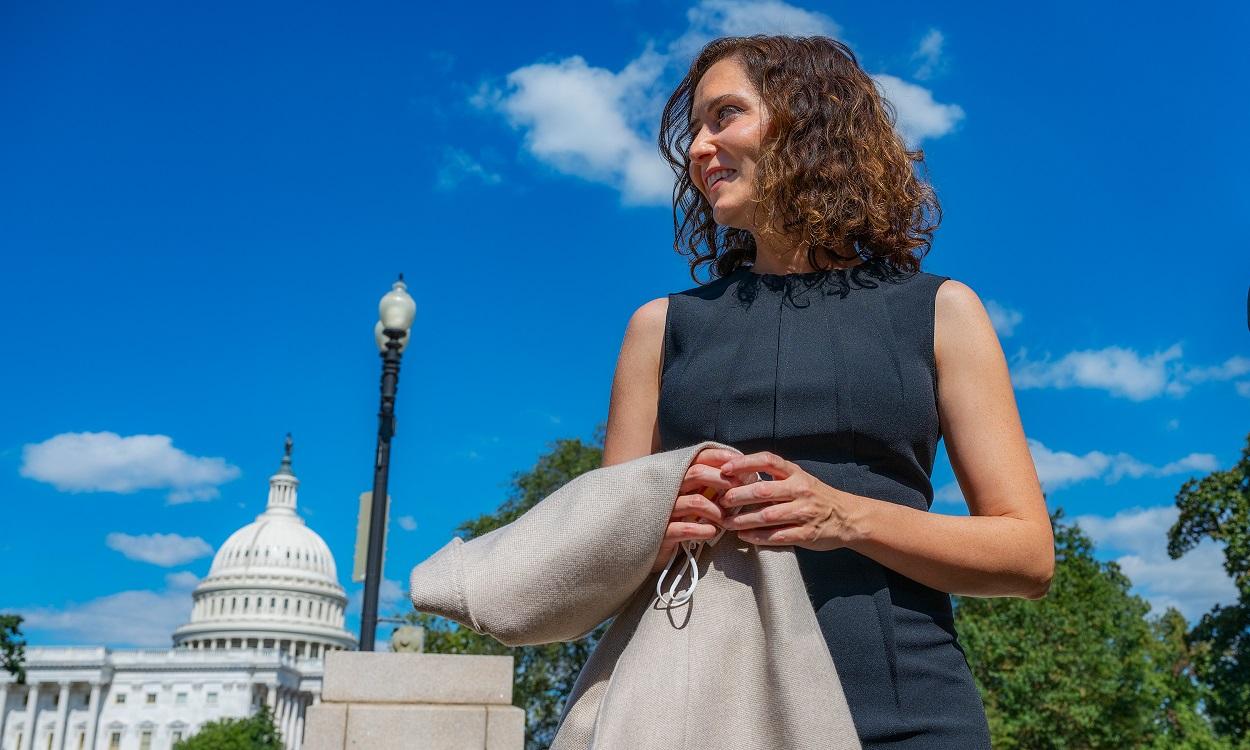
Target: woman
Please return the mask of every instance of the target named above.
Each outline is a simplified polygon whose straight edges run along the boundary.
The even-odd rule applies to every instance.
[[[654,569],[659,571],[678,542],[711,539],[721,527],[758,546],[793,545],[864,748],[989,748],[986,715],[954,628],[949,594],[1040,598],[1047,592],[1055,563],[1050,521],[1020,421],[1001,348],[978,296],[965,284],[918,270],[941,215],[933,190],[912,171],[924,153],[907,150],[893,128],[894,114],[846,46],[829,38],[756,37],[715,39],[700,52],[666,106],[661,124],[660,147],[678,176],[674,210],[678,249],[690,255],[692,279],[699,264],[711,265],[712,282],[646,303],[630,318],[614,378],[604,452],[605,466],[707,439],[726,442],[747,455],[702,451],[683,483]],[[970,516],[930,514],[936,442],[943,437]]]

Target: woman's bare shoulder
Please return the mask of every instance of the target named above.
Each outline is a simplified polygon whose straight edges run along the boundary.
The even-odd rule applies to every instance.
[[[654,453],[659,447],[658,406],[663,349],[663,341],[668,305],[667,296],[644,303],[630,316],[618,358],[611,393],[604,451],[603,465],[611,465]]]
[[[943,354],[951,355],[970,345],[982,348],[997,347],[998,343],[988,312],[981,299],[971,287],[955,279],[947,278],[938,286],[934,302],[934,339],[935,362],[940,369],[944,358]]]

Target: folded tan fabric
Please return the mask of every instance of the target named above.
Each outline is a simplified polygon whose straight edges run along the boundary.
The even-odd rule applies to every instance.
[[[579,675],[566,702],[552,750],[652,750],[675,748],[695,750],[838,750],[860,746],[832,659],[818,624],[791,547],[756,547],[727,532],[700,552],[697,587],[688,602],[667,606],[655,591],[659,574],[650,573],[685,472],[702,449],[733,447],[706,440],[694,445],[583,473],[541,501],[514,522],[467,542],[457,537],[411,571],[410,590],[415,609],[444,616],[511,646],[576,640],[612,616],[616,616]]]

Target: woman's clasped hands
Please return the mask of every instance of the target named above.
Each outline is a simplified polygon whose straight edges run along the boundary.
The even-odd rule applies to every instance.
[[[855,513],[861,500],[851,494],[829,486],[796,464],[768,451],[744,454],[724,449],[709,448],[700,451],[684,476],[653,572],[661,570],[678,544],[687,540],[710,541],[723,529],[734,531],[742,540],[756,545],[795,546],[821,551],[845,547],[856,538]],[[773,478],[768,480],[756,477],[756,472],[763,472]],[[712,499],[702,493],[709,489],[716,493]]]

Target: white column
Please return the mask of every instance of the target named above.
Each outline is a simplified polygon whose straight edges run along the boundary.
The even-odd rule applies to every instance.
[[[275,718],[275,723],[285,742],[286,735],[283,729],[285,724],[285,719],[289,704],[286,692],[279,687],[279,709],[278,714]]]
[[[290,709],[288,715],[284,734],[286,738],[286,747],[290,750],[297,750],[298,746],[296,741],[295,726],[299,710],[299,697],[298,693],[293,692],[290,697]]]
[[[59,686],[58,702],[57,706],[56,723],[54,731],[52,747],[56,750],[63,750],[65,743],[65,733],[71,684],[67,682],[62,682]]]
[[[297,712],[293,735],[293,741],[292,748],[298,750],[302,743],[305,711],[307,706],[306,696],[303,694],[299,694],[297,704]]]
[[[289,699],[290,703],[290,708],[287,719],[285,735],[287,739],[287,747],[294,750],[298,747],[295,736],[295,724],[299,709],[299,698],[298,693],[292,692]]]
[[[86,741],[85,746],[86,750],[94,750],[95,748],[98,729],[100,706],[100,698],[102,687],[99,683],[91,684],[91,691],[88,706],[88,723],[86,729]]]
[[[39,688],[38,683],[31,682],[28,687],[25,726],[20,750],[32,750],[37,719],[38,707],[38,698]]]

